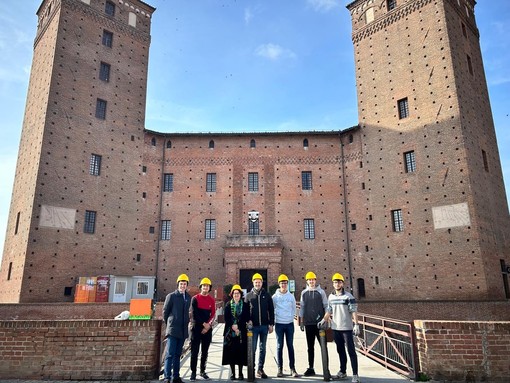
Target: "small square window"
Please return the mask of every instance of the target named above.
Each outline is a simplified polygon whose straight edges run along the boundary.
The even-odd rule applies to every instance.
[[[397,5],[397,1],[395,0],[387,0],[387,7],[388,11],[393,10]]]
[[[106,64],[108,63],[101,62],[100,67],[100,71],[99,76],[100,80],[107,82],[109,82],[110,74],[110,68],[111,68],[110,64]]]
[[[149,228],[149,232],[150,234],[154,234],[155,232],[155,228],[154,226],[150,226]]]
[[[67,286],[69,287],[64,287],[64,296],[70,296],[72,295],[72,291],[73,287],[71,286]]]
[[[96,104],[96,110],[95,114],[96,118],[98,118],[104,120],[106,117],[107,101],[101,99],[97,99]]]
[[[147,295],[149,291],[149,282],[147,281],[138,281],[137,284],[137,295]]]
[[[103,30],[102,43],[103,45],[111,48],[112,47],[113,37],[113,33],[106,30]]]
[[[409,117],[409,111],[408,98],[404,98],[397,101],[398,107],[399,119],[401,119]]]
[[[302,174],[302,190],[312,190],[312,172],[310,171],[303,171]]]

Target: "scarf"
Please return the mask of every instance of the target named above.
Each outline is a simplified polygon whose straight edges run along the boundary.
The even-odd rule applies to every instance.
[[[232,316],[234,320],[233,324],[238,324],[238,319],[242,312],[243,306],[243,301],[241,300],[236,304],[233,298],[230,303],[231,305],[231,310]]]

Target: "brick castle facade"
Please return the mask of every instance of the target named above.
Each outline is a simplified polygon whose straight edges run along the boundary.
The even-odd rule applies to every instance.
[[[39,21],[4,252],[0,272],[0,302],[70,302],[79,276],[156,276],[158,301],[175,288],[176,275],[186,272],[195,286],[206,275],[218,286],[239,281],[247,288],[253,271],[263,272],[271,286],[282,271],[296,282],[296,292],[304,288],[304,273],[313,269],[324,288],[335,271],[343,273],[358,299],[382,300],[498,300],[510,298],[507,269],[510,264],[510,221],[474,13],[475,0],[356,0],[347,6],[352,20],[359,117],[359,124],[336,132],[252,133],[193,134],[156,132],[145,129],[145,108],[151,17],[155,9],[140,0],[44,0],[37,12]]]

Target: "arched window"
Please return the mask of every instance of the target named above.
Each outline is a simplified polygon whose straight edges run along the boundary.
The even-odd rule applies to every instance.
[[[154,136],[151,141],[151,145],[154,146],[156,146],[156,139]]]
[[[209,148],[211,149],[215,147],[215,145],[214,140],[210,140],[209,143]]]
[[[168,149],[172,148],[172,144],[171,140],[168,140],[166,146]]]
[[[349,143],[353,143],[353,135],[351,134],[349,134]]]
[[[256,141],[253,139],[251,139],[250,144],[250,148],[255,148],[256,146]]]
[[[306,137],[303,141],[303,146],[304,148],[308,148],[309,144],[308,140]]]
[[[365,298],[366,296],[364,279],[362,278],[358,278],[357,280],[358,290],[358,294],[359,298]]]

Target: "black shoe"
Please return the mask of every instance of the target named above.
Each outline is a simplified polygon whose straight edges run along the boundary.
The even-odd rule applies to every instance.
[[[315,374],[314,368],[310,368],[312,367],[309,368],[305,371],[304,376],[314,376]]]
[[[190,377],[190,381],[196,381],[196,373],[192,372]]]
[[[244,376],[242,372],[240,372],[239,375],[238,380],[242,381],[243,379],[244,381]]]
[[[206,372],[201,372],[200,375],[201,376],[203,380],[210,380],[210,379]]]
[[[230,380],[233,380],[231,381],[236,380],[235,374],[231,374],[230,376]]]
[[[172,383],[184,383],[182,379],[179,377],[175,378],[173,378]]]
[[[261,369],[257,371],[256,376],[259,378],[263,379],[267,379],[268,377],[263,370],[264,369]]]

